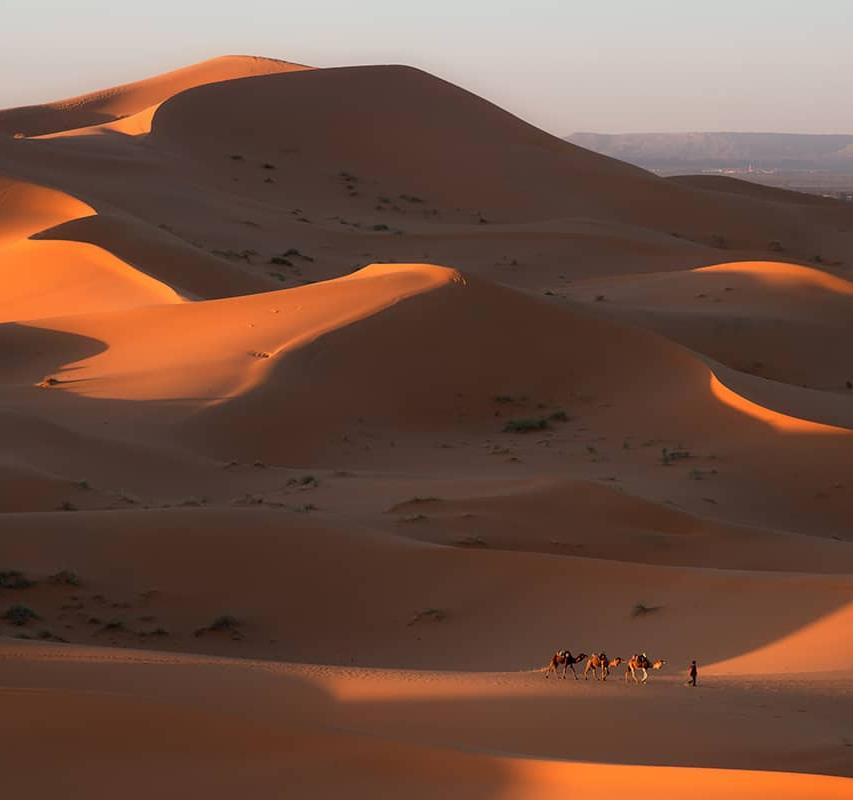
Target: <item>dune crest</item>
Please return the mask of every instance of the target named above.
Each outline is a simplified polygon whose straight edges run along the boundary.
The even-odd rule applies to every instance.
[[[187,89],[209,83],[251,76],[310,69],[306,66],[278,60],[251,56],[231,55],[212,59],[149,78],[70,98],[40,105],[0,110],[0,133],[22,135],[27,137],[73,130],[115,121],[142,112]]]

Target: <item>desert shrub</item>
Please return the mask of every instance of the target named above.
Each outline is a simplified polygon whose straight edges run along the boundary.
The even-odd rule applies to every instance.
[[[213,620],[209,627],[212,631],[229,630],[239,626],[240,624],[239,620],[233,616],[229,615],[221,615]]]
[[[447,612],[441,609],[433,608],[429,608],[415,614],[407,624],[411,626],[424,621],[442,622],[447,619]]]
[[[0,588],[11,589],[26,589],[35,585],[35,581],[28,578],[18,570],[6,570],[0,572]]]
[[[649,606],[642,603],[638,603],[633,606],[631,617],[639,617],[660,611],[663,606]]]
[[[21,604],[14,604],[7,609],[3,616],[4,620],[15,626],[23,626],[29,623],[40,619],[39,615],[29,607]]]
[[[560,422],[568,422],[570,418],[564,410],[561,409],[556,411],[549,415],[548,419],[551,421]]]
[[[74,571],[63,569],[49,576],[48,580],[53,584],[73,586],[78,586],[82,583],[79,577]]]
[[[545,430],[549,428],[548,420],[544,418],[530,419],[517,419],[508,421],[502,430],[507,433],[524,433]]]
[[[288,266],[292,267],[294,265],[290,260],[283,256],[272,256],[269,260],[269,264]]]
[[[476,536],[469,536],[455,541],[454,544],[459,547],[466,548],[484,548],[488,547],[488,543],[484,538]]]
[[[777,240],[773,240],[768,243],[768,250],[772,252],[783,252],[784,248],[781,242]]]
[[[661,462],[665,465],[671,465],[677,461],[690,458],[690,452],[686,450],[669,450],[668,448],[664,447],[661,452]]]

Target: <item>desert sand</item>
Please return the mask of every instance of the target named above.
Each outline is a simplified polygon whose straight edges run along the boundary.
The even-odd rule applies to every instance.
[[[230,56],[68,100],[0,112],[0,766],[5,786],[20,797],[114,796],[505,798],[640,792],[658,798],[848,798],[853,791],[853,373],[844,344],[853,332],[853,206],[720,178],[662,178],[558,140],[459,87],[402,65],[321,69],[271,59]],[[643,652],[667,662],[644,686],[626,682],[622,665],[606,681],[545,679],[544,664],[562,648],[623,658]],[[685,685],[691,659],[699,661],[699,686]]]

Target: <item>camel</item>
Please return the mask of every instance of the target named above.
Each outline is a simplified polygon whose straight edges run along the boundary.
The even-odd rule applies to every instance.
[[[663,658],[651,662],[644,652],[643,654],[635,654],[628,660],[625,676],[626,683],[631,677],[637,683],[646,683],[648,679],[648,670],[661,670],[666,662]],[[638,679],[637,674],[638,670],[642,672],[643,676],[641,680]]]
[[[562,679],[566,679],[568,669],[571,669],[576,680],[579,678],[573,666],[587,658],[586,654],[581,653],[577,657],[573,656],[569,650],[560,650],[555,653],[552,658],[545,671],[545,676],[547,679],[552,671],[557,674],[560,666],[563,667]]]
[[[585,679],[587,679],[589,670],[592,670],[594,678],[598,679],[597,671],[600,667],[601,673],[601,680],[606,680],[609,674],[611,668],[616,668],[623,662],[623,658],[608,659],[605,653],[600,653],[589,656],[584,672]]]

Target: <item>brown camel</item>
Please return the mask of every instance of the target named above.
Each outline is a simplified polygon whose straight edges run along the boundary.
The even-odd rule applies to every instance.
[[[547,679],[552,671],[558,675],[560,665],[563,669],[562,678],[566,679],[568,669],[571,669],[577,681],[578,678],[574,665],[584,660],[587,656],[582,653],[575,657],[567,650],[560,650],[555,653],[552,658],[545,671],[545,676]]]
[[[661,670],[666,662],[663,658],[651,662],[644,652],[643,654],[635,654],[628,660],[625,676],[626,683],[631,677],[637,683],[646,683],[648,679],[648,670]],[[637,673],[642,671],[642,680],[638,679]]]
[[[622,663],[623,659],[619,657],[609,660],[605,653],[600,653],[589,656],[584,672],[585,680],[588,676],[588,672],[592,670],[594,678],[598,679],[597,669],[601,669],[601,680],[606,680],[609,674],[611,668],[616,668]]]

